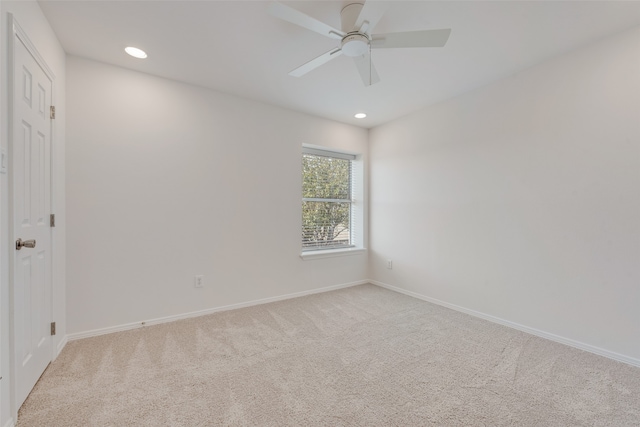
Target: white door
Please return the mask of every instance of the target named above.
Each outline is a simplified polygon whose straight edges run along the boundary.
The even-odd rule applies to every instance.
[[[25,37],[16,33],[13,44],[14,59],[13,70],[12,138],[11,147],[13,226],[13,303],[16,394],[16,406],[20,407],[37,381],[52,359],[51,314],[52,299],[51,292],[51,230],[50,226],[51,200],[51,130],[50,107],[52,103],[52,81],[27,48],[30,44]],[[35,241],[35,248],[28,244],[17,250],[17,239],[24,241]]]

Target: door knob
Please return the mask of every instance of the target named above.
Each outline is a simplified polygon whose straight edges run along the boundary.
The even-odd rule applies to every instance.
[[[23,240],[19,238],[16,242],[16,249],[19,250],[23,247],[31,248],[35,248],[36,246],[36,241],[35,239],[27,240],[23,241]]]

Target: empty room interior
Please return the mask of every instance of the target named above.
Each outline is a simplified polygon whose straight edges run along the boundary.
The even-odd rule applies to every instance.
[[[99,1],[0,1],[0,399],[0,427],[65,426],[640,426],[640,2],[636,1]]]

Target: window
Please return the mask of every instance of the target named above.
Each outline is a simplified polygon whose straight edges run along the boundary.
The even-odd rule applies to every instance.
[[[362,168],[355,155],[317,149],[303,146],[302,158],[302,251],[355,248],[362,245],[360,241],[361,233],[362,202],[353,196],[361,193]]]

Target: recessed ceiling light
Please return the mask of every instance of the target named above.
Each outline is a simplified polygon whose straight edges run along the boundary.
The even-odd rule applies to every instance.
[[[125,50],[128,54],[136,58],[138,58],[142,59],[147,58],[147,54],[143,50],[133,47],[126,47]]]
[[[358,113],[353,117],[360,119],[367,117],[368,116],[364,113]]]

